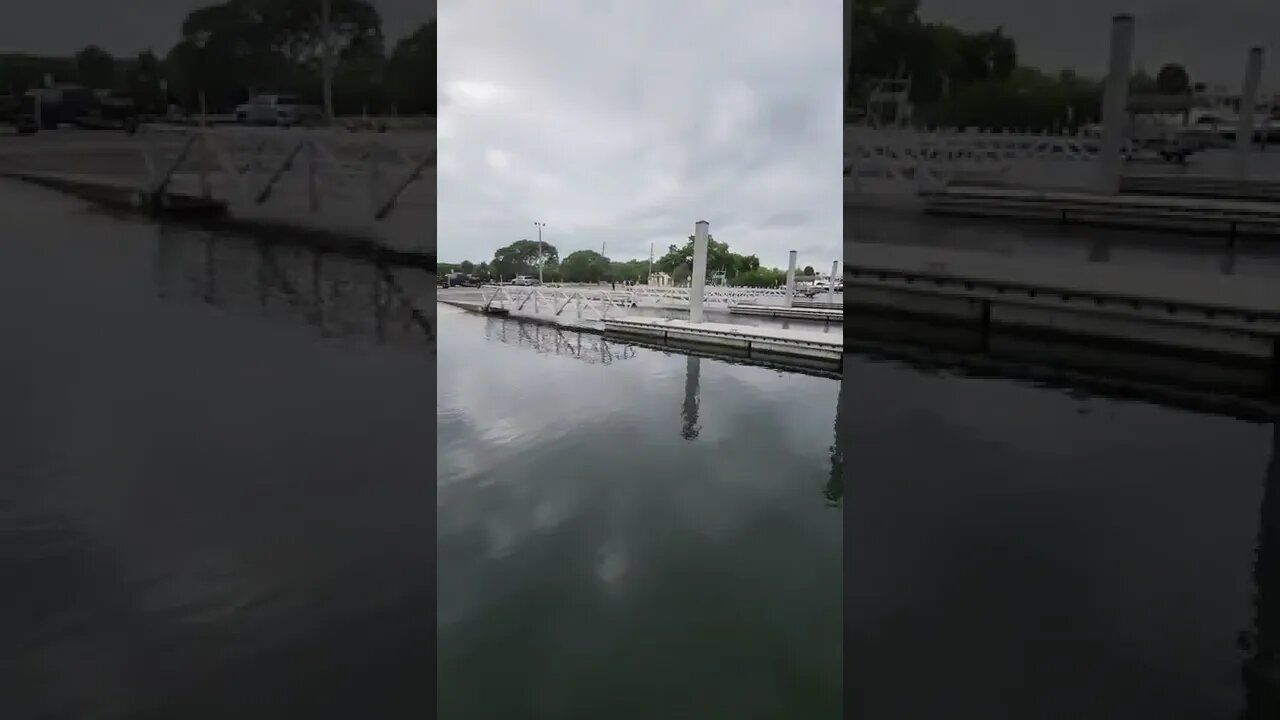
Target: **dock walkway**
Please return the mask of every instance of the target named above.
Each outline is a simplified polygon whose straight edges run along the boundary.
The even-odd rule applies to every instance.
[[[787,357],[839,365],[841,361],[843,346],[843,336],[837,334],[736,325],[732,324],[705,322],[697,323],[686,320],[636,317],[604,320],[605,332],[632,335],[669,342],[674,341],[743,351],[749,356],[763,355]]]
[[[952,186],[941,189],[921,192],[924,212],[933,215],[1011,218],[1048,221],[1064,224],[1083,224],[1136,227],[1184,232],[1211,232],[1217,234],[1280,237],[1280,204],[1267,201],[1140,194],[1105,195],[1078,191],[1020,189],[1010,187]]]
[[[830,307],[817,307],[754,305],[743,304],[728,307],[729,314],[759,316],[786,319],[804,320],[815,322],[841,322],[843,318],[843,310]]]
[[[847,304],[989,325],[998,325],[1156,345],[1277,363],[1277,340],[1280,336],[1280,287],[1258,278],[1167,271],[1134,273],[1131,269],[1092,265],[1033,262],[974,253],[865,243],[847,245],[845,292]]]

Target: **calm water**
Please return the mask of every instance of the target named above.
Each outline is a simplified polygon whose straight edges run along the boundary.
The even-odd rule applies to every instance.
[[[843,452],[849,472],[846,490],[846,686],[853,718],[1280,718],[1280,683],[1272,681],[1269,701],[1253,670],[1259,657],[1280,658],[1280,477],[1274,427],[1135,401],[1119,401],[998,378],[965,378],[940,370],[861,360],[846,364]],[[1215,272],[1214,249],[1177,238],[958,221],[937,222],[861,212],[845,226],[849,241],[903,242],[1050,257],[1060,262],[1114,262],[1137,268],[1158,260]],[[1092,240],[1102,239],[1115,251],[1110,257],[1088,257]],[[1266,273],[1267,253],[1256,254],[1251,268]],[[1172,261],[1160,242],[1183,243]]]
[[[304,253],[263,252],[253,242],[107,218],[57,194],[0,183],[0,588],[0,718],[428,717],[434,703],[422,680],[434,671],[435,591],[431,431],[435,404],[433,347],[406,302],[431,310],[430,295],[406,272],[374,299],[376,268],[330,259],[317,264]]]
[[[653,351],[501,319],[484,318],[440,307],[438,450],[439,705],[441,718],[712,718],[837,718],[841,716],[842,654],[840,482],[831,482],[838,381]]]
[[[437,672],[441,718],[839,717],[842,685],[856,718],[1088,718],[1280,716],[1264,706],[1259,658],[1280,656],[1280,475],[1272,426],[853,357],[844,383],[609,343],[442,309],[434,320],[429,279],[414,273],[103,216],[56,194],[0,183],[0,588],[0,718],[427,717],[436,704],[424,679]],[[837,396],[847,481],[832,481]],[[432,429],[440,459],[431,469]]]

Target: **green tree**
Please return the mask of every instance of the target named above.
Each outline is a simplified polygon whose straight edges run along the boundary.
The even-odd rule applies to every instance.
[[[91,44],[75,54],[74,61],[76,76],[80,83],[91,88],[109,89],[115,86],[116,74],[116,61],[110,54],[97,46]]]
[[[567,255],[560,264],[562,276],[566,282],[598,282],[609,278],[610,264],[608,258],[593,250],[579,250]]]
[[[491,265],[493,272],[503,278],[518,275],[536,275],[540,263],[554,264],[558,262],[558,252],[554,245],[545,242],[540,244],[536,241],[523,239],[496,250]]]
[[[460,271],[469,274],[475,272],[475,264],[470,261],[464,261],[459,264]]]
[[[1140,67],[1130,76],[1129,85],[1130,92],[1134,94],[1151,94],[1157,92],[1157,81],[1148,73]]]
[[[1192,84],[1188,73],[1184,66],[1177,64],[1164,64],[1158,72],[1155,81],[1157,91],[1162,94],[1175,95],[1183,95],[1192,92]]]
[[[802,269],[802,274],[807,276],[811,276],[815,275],[815,270],[812,265],[807,265]]]
[[[320,101],[321,79],[320,70],[324,47],[320,3],[288,0],[229,0],[190,11],[181,25],[181,38],[166,58],[178,97],[190,104],[202,88],[212,108],[223,110],[257,92],[285,91],[298,92],[314,103]],[[339,63],[334,78],[336,103],[339,88],[348,91],[351,71],[346,64],[356,64],[365,75],[369,89],[378,86],[383,43],[380,16],[367,0],[331,0],[332,47]],[[348,92],[358,102],[373,94]]]
[[[133,59],[125,63],[122,73],[122,88],[129,97],[133,99],[137,107],[143,112],[156,113],[163,112],[167,104],[164,91],[161,84],[165,79],[162,63],[152,51],[146,50]]]
[[[735,280],[735,285],[750,287],[776,287],[785,283],[786,271],[768,268],[756,268],[738,276]]]
[[[437,39],[436,24],[433,20],[397,43],[387,63],[387,81],[390,92],[396,99],[398,113],[423,113],[436,114],[436,47]]]

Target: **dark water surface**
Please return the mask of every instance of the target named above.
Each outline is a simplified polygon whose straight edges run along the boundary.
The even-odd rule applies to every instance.
[[[1122,401],[997,378],[967,378],[939,370],[860,360],[847,363],[844,375],[846,491],[846,679],[850,716],[869,720],[931,718],[1278,718],[1280,714],[1280,448],[1274,426],[1178,410],[1139,400]],[[1011,253],[1064,262],[1115,262],[1137,269],[1153,265],[1218,272],[1211,241],[1117,233],[1094,235],[1116,252],[1090,258],[1089,232],[1021,225],[924,220],[851,211],[858,218],[845,226],[850,242],[895,242]],[[1251,272],[1266,272],[1273,254],[1259,251],[1244,260]]]
[[[832,454],[838,381],[640,348],[511,320],[483,318],[442,305],[439,377],[439,689],[441,718],[837,718],[841,716],[841,520]]]
[[[434,348],[410,303],[431,311],[430,283],[405,272],[389,282],[372,266],[329,258],[317,262],[302,251],[267,251],[250,241],[109,218],[56,194],[4,182],[0,187],[0,624],[0,718],[428,717],[435,703],[428,691],[435,637],[434,528],[430,437],[434,410]]]

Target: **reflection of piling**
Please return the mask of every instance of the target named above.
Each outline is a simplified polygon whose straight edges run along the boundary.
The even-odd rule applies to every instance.
[[[690,321],[695,322],[703,322],[703,301],[707,261],[709,226],[708,222],[703,220],[695,223],[695,234],[693,258],[693,265],[690,289]]]
[[[698,437],[700,430],[698,423],[700,372],[701,358],[691,355],[687,357],[684,402],[682,408],[682,437],[687,440],[693,440]]]
[[[786,278],[785,307],[792,307],[795,288],[795,273],[797,261],[797,251],[793,250],[789,254],[788,268]]]
[[[1246,709],[1243,716],[1249,720],[1273,719],[1280,717],[1280,423],[1272,426],[1272,450],[1264,489],[1254,573],[1256,589],[1255,600],[1255,631],[1252,637],[1252,655],[1245,663]]]
[[[1238,178],[1242,180],[1247,179],[1249,172],[1249,159],[1253,141],[1255,121],[1255,108],[1263,61],[1263,48],[1254,47],[1249,50],[1237,124],[1235,141],[1236,159],[1236,170]]]
[[[1099,157],[1100,189],[1103,193],[1118,194],[1123,165],[1122,151],[1127,114],[1127,104],[1134,36],[1134,20],[1131,15],[1121,14],[1113,17],[1110,47],[1109,71],[1105,82],[1102,112],[1102,132]]]
[[[833,443],[830,448],[830,472],[829,479],[824,492],[826,499],[831,506],[839,506],[843,498],[844,485],[843,470],[843,447],[849,439],[843,435],[845,431],[843,420],[845,415],[843,411],[847,396],[846,383],[842,381],[839,386],[834,424],[834,436]]]

